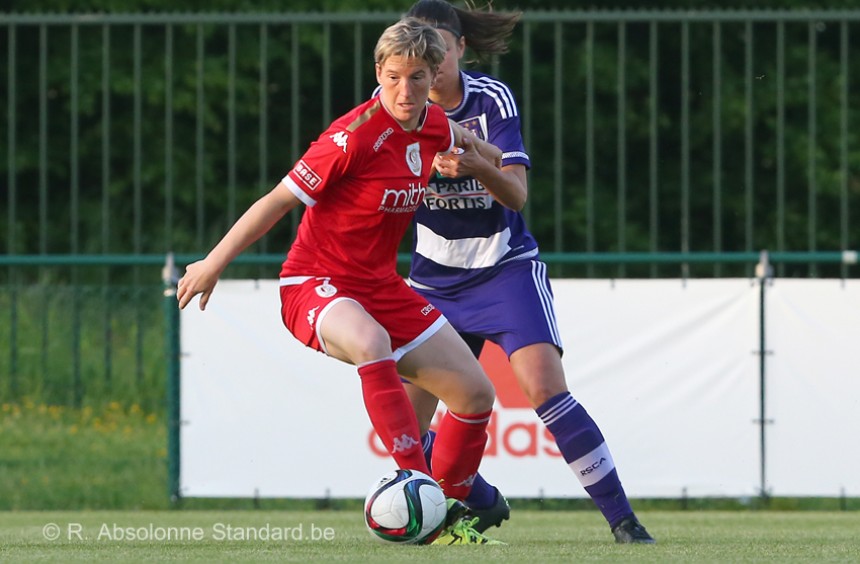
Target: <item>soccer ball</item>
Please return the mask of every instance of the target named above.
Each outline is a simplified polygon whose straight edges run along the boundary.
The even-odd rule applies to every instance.
[[[373,484],[366,498],[364,508],[365,522],[372,536],[382,541],[399,544],[428,544],[436,538],[444,526],[447,513],[446,498],[440,486],[429,476],[417,470],[399,469],[386,474]]]

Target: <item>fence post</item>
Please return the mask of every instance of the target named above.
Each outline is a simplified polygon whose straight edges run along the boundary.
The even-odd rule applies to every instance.
[[[768,353],[766,339],[766,307],[765,303],[766,293],[766,288],[773,275],[773,269],[770,263],[768,250],[761,250],[759,261],[755,268],[755,273],[760,285],[759,306],[759,379],[760,387],[759,406],[760,410],[758,422],[760,429],[760,497],[766,506],[769,499],[769,493],[767,489],[766,472],[766,426],[769,422],[766,417],[766,357]]]
[[[180,460],[180,340],[179,325],[180,321],[179,310],[177,306],[176,293],[178,278],[178,272],[175,265],[173,252],[167,254],[166,259],[162,272],[162,278],[164,286],[164,294],[163,304],[165,323],[167,375],[167,407],[168,443],[167,447],[168,459],[168,492],[171,505],[177,505],[181,500],[181,496],[179,480]]]

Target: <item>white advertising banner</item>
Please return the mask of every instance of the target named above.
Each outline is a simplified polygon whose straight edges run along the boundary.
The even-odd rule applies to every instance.
[[[281,323],[278,281],[221,281],[204,312],[199,311],[196,300],[181,313],[181,373],[180,492],[187,497],[364,497],[374,478],[393,468],[391,462],[370,454],[367,438],[370,423],[363,407],[358,378],[354,368],[302,346]]]
[[[766,308],[767,323],[766,416],[768,423],[766,443],[766,463],[767,487],[774,495],[839,497],[843,490],[852,497],[860,494],[860,364],[860,281],[785,279],[776,279],[767,291]]]
[[[552,281],[565,348],[564,362],[569,388],[601,427],[628,495],[635,497],[681,497],[685,491],[690,496],[754,495],[758,481],[758,427],[754,424],[758,411],[758,362],[754,352],[758,347],[758,287],[745,279],[661,280],[567,280]],[[569,484],[561,483],[567,492],[576,491]]]
[[[563,360],[571,393],[583,404],[601,428],[630,497],[730,496],[757,495],[760,484],[759,393],[759,286],[746,278],[711,280],[553,280],[557,314],[565,349]],[[221,281],[204,313],[193,303],[181,313],[181,419],[180,492],[187,497],[363,497],[373,480],[393,467],[393,461],[382,450],[365,413],[356,369],[301,346],[281,324],[277,281]],[[585,497],[584,491],[559,454],[552,439],[521,394],[501,350],[488,346],[481,360],[496,385],[497,403],[481,473],[510,497]],[[776,439],[767,447],[775,494],[803,495],[795,488],[806,483],[788,480],[773,467],[780,459],[776,450],[787,448]],[[838,424],[860,428],[856,409]],[[824,356],[813,361],[821,372],[837,355]],[[831,368],[828,376],[835,387],[843,376]],[[814,487],[832,493],[833,482]],[[801,355],[800,348],[788,342],[783,346]],[[786,457],[809,456],[789,449]],[[854,458],[853,473],[860,476],[860,466]],[[780,481],[792,491],[779,491]]]

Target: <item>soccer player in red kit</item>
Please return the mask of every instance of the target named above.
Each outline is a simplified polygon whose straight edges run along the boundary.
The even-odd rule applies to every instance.
[[[189,265],[178,284],[177,298],[182,309],[199,293],[199,308],[204,309],[222,271],[240,253],[269,230],[283,215],[303,202],[306,206],[297,234],[282,268],[280,282],[283,321],[290,332],[307,346],[358,367],[364,403],[375,430],[399,466],[432,474],[450,499],[463,500],[471,489],[487,440],[486,428],[494,401],[494,388],[467,346],[437,309],[413,291],[396,271],[397,248],[418,206],[422,203],[434,157],[455,147],[480,154],[487,167],[499,166],[502,152],[447,119],[442,108],[428,104],[429,89],[446,52],[446,43],[434,28],[410,18],[386,28],[375,48],[376,76],[382,92],[338,119],[317,139],[278,185],[252,205],[204,259]],[[417,419],[403,388],[399,375],[444,401],[449,409],[438,429],[430,473],[424,458]],[[453,520],[442,536],[447,543],[495,543],[470,527],[468,519]]]

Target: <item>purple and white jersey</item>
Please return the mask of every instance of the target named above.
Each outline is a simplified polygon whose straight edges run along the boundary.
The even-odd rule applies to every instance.
[[[478,181],[471,177],[451,179],[435,175],[430,179],[424,201],[415,215],[410,283],[417,289],[450,289],[476,282],[498,265],[508,261],[532,258],[538,255],[537,243],[526,227],[523,215],[499,204]],[[514,98],[508,86],[495,78],[475,71],[460,71],[465,94],[459,107],[445,113],[449,118],[501,149],[503,165],[520,164],[530,168],[530,161],[523,145],[519,112]]]

